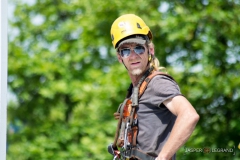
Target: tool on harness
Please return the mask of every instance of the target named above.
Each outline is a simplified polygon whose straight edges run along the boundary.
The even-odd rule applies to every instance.
[[[138,106],[138,101],[144,92],[147,87],[148,84],[154,76],[159,75],[164,75],[170,77],[172,80],[172,77],[162,72],[158,72],[156,71],[152,72],[153,68],[150,68],[143,76],[140,80],[136,88],[131,84],[128,90],[128,92],[126,98],[123,103],[119,105],[118,110],[119,114],[120,112],[120,117],[118,121],[117,129],[115,135],[114,142],[108,146],[108,152],[114,156],[114,160],[130,160],[134,159],[143,160],[153,160],[157,157],[153,157],[137,149],[137,141],[138,123],[136,109]],[[120,148],[120,150],[117,149]]]

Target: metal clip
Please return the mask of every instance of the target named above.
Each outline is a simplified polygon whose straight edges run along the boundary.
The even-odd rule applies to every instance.
[[[128,121],[125,129],[124,142],[124,147],[123,147],[126,151],[127,147],[128,143],[129,143],[127,135],[128,133],[129,127],[129,123]]]
[[[133,122],[133,123],[132,127],[137,126],[138,126],[138,119],[134,119]]]

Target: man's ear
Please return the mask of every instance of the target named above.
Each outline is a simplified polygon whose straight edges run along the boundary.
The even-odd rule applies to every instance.
[[[155,53],[154,45],[152,44],[150,44],[149,47],[149,53],[152,55],[156,54]]]
[[[121,56],[117,53],[118,60],[121,64],[122,62],[123,61]]]

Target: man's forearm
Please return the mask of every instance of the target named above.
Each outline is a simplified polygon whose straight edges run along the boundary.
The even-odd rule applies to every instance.
[[[167,141],[161,151],[158,157],[158,160],[165,160],[163,159],[169,160],[177,151],[181,146],[185,144],[185,143],[192,133],[199,119],[199,115],[195,112],[190,111],[186,111],[181,114],[178,115],[174,126],[168,140]]]

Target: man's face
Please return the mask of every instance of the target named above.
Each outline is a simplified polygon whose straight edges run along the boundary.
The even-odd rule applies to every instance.
[[[147,45],[141,45],[133,43],[128,43],[120,46],[118,50],[118,59],[120,63],[124,63],[124,64],[128,70],[128,72],[132,75],[137,76],[135,75],[140,75],[146,71],[148,62],[148,50],[146,46]],[[128,53],[128,52],[130,48],[130,54],[125,56],[122,54],[120,53]]]

